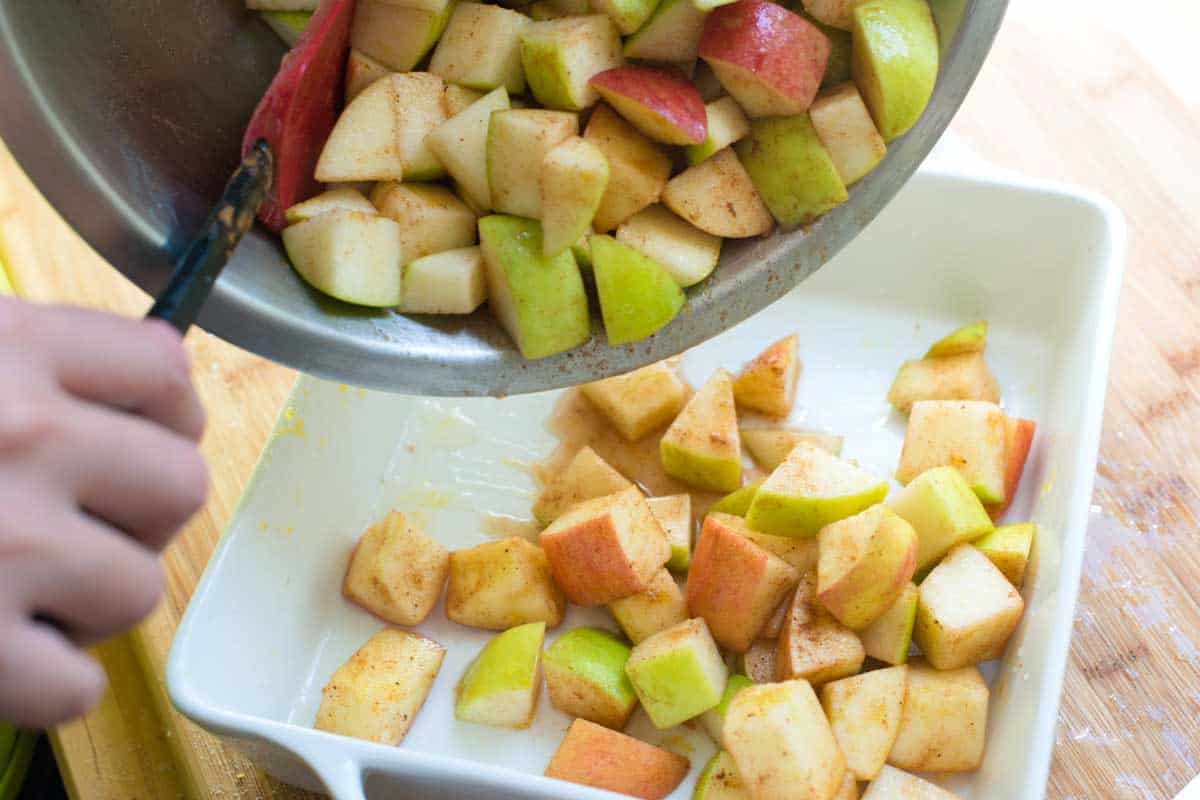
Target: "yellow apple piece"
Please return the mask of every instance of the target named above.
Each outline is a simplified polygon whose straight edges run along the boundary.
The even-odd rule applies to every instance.
[[[919,475],[888,500],[888,506],[912,525],[918,535],[917,572],[921,573],[939,560],[951,549],[959,544],[978,539],[994,530],[991,519],[962,474],[955,467],[935,467]]]
[[[637,487],[610,495],[585,501],[559,517],[540,534],[540,542],[547,556],[556,582],[571,601],[582,606],[600,605],[644,591],[652,577],[670,558],[670,548],[662,529]]]
[[[544,159],[558,144],[578,134],[578,119],[575,113],[542,109],[515,108],[510,110],[494,111],[490,117],[487,138],[487,171],[491,194],[491,207],[500,212],[539,220],[543,213],[541,176]]]
[[[542,648],[546,623],[536,622],[514,627],[495,636],[487,643],[467,669],[456,689],[455,719],[489,726],[521,729],[529,727],[536,712],[542,677]]]
[[[654,574],[643,591],[611,602],[607,607],[624,633],[635,645],[655,634],[683,622],[688,618],[686,602],[678,584],[667,569],[663,568]]]
[[[742,427],[739,432],[745,449],[762,469],[772,471],[782,463],[799,442],[806,442],[825,450],[835,456],[840,456],[843,443],[843,437],[819,431],[780,427]]]
[[[460,624],[492,630],[506,630],[517,625],[540,621],[552,628],[561,622],[565,608],[565,599],[553,580],[548,560],[540,547],[521,537],[511,537],[502,540],[487,542],[468,549],[451,552],[450,571],[445,606],[447,617]]]
[[[802,578],[793,598],[792,604],[777,646],[776,672],[778,680],[804,679],[816,686],[858,673],[865,659],[865,650],[857,635],[831,615],[821,606],[816,597],[814,577],[810,574]]]
[[[974,400],[998,403],[1001,398],[998,383],[985,362],[981,352],[971,352],[957,355],[906,361],[901,367],[888,393],[888,401],[903,413],[908,413],[915,402],[926,400]]]
[[[323,148],[316,166],[315,175],[317,180],[325,183],[372,180],[400,180],[404,177],[403,160],[400,144],[400,118],[398,86],[390,80],[380,80],[372,84],[347,105],[339,117]]]
[[[914,574],[918,545],[917,534],[909,523],[881,503],[853,516],[826,526],[819,532],[818,596],[823,606],[844,624],[856,631],[864,628],[889,609]]]
[[[664,470],[670,475],[690,485],[711,491],[728,492],[739,488],[741,481],[741,451],[731,377],[725,370],[717,370],[686,404],[660,442],[660,456]]]
[[[626,671],[642,705],[656,728],[663,729],[672,727],[700,715],[719,704],[726,686],[728,671],[715,642],[703,620],[696,617],[645,639],[634,647],[626,664]]]
[[[435,44],[445,28],[454,7],[454,2],[432,3],[426,8],[408,7],[386,0],[359,0],[356,6],[350,40],[353,49],[379,62],[389,69],[401,73],[413,70]],[[440,5],[441,11],[432,10]]]
[[[908,680],[899,733],[888,757],[888,763],[901,769],[919,772],[962,772],[976,770],[982,762],[985,743],[989,690],[977,668],[969,667],[946,671],[935,670],[922,660],[915,659],[908,665]]]
[[[729,238],[746,238],[765,234],[773,228],[774,220],[746,170],[730,148],[725,148],[703,161],[678,174],[667,183],[662,193],[662,203],[680,217],[699,229],[713,235]]]
[[[390,745],[398,745],[411,726],[427,695],[441,666],[445,651],[437,642],[420,635],[385,627],[374,635],[335,671],[322,691],[322,699],[314,725],[316,729]]]
[[[798,356],[798,338],[794,333],[774,343],[748,363],[738,375],[733,384],[734,397],[738,406],[778,417],[786,417],[791,411],[794,400],[797,381],[801,366]]]
[[[343,593],[345,597],[388,622],[405,626],[419,625],[426,618],[439,598],[449,573],[449,553],[442,545],[423,532],[419,526],[400,513],[392,511],[385,519],[367,529],[355,547],[343,583]]]
[[[700,773],[691,800],[751,800],[751,795],[737,772],[736,765],[728,752],[718,751],[709,761]]]
[[[984,321],[978,321],[961,327],[935,342],[925,354],[925,358],[947,357],[967,353],[981,353],[985,351],[988,328],[988,323]]]
[[[789,591],[795,587],[800,576],[796,569],[779,557],[755,544],[740,532],[744,529],[742,518],[710,513],[705,519],[696,547],[686,587],[689,614],[705,619],[715,639],[725,648],[739,653],[747,650]]]
[[[404,266],[402,300],[399,308],[402,313],[427,314],[469,314],[479,307],[487,298],[486,274],[480,247],[467,247],[444,251],[413,260]]]
[[[994,532],[979,539],[973,543],[1004,575],[1014,587],[1020,588],[1023,584],[1037,527],[1034,523],[1019,523],[997,527]]]
[[[738,772],[756,800],[793,800],[797,798],[831,798],[842,784],[845,771],[845,761],[815,693],[808,681],[796,680],[749,687],[738,693],[731,702],[725,717],[724,734],[725,745],[735,762]]]
[[[936,668],[946,670],[959,668],[1002,656],[1006,645],[1022,616],[1024,605],[1021,596],[995,565],[982,552],[970,545],[961,545],[946,556],[921,583],[914,633],[914,638],[928,661]]]
[[[858,781],[872,781],[883,767],[898,734],[907,686],[907,666],[897,666],[865,673],[825,684],[821,691],[822,703],[849,769]]]
[[[552,256],[572,246],[591,229],[591,224],[608,183],[609,169],[606,156],[591,142],[576,135],[561,142],[547,153],[541,165],[540,181],[544,256]]]
[[[851,80],[822,92],[808,110],[813,126],[843,183],[849,186],[871,172],[886,154],[886,147],[856,86]]]
[[[545,776],[648,800],[662,800],[672,793],[688,774],[689,762],[684,757],[583,719],[576,719],[571,725],[545,771]]]
[[[658,362],[625,374],[585,384],[580,387],[583,394],[602,413],[625,440],[633,442],[662,427],[677,416],[687,400],[688,388],[675,370],[665,362]]]
[[[310,199],[292,206],[285,211],[285,218],[290,225],[313,218],[329,211],[341,209],[371,214],[377,213],[375,207],[357,190],[348,186],[341,186],[327,191]]]
[[[525,79],[521,61],[520,38],[530,21],[520,12],[494,5],[460,1],[454,10],[430,60],[429,71],[452,83],[479,90],[492,90],[502,86],[510,93],[519,94],[525,89]]]
[[[446,83],[443,98],[447,120],[454,117],[485,96],[486,92],[450,83]],[[435,152],[441,162],[441,157]]]
[[[919,593],[918,587],[912,581],[904,587],[892,606],[866,628],[858,633],[867,656],[895,666],[907,662],[915,619]]]
[[[1004,413],[997,404],[981,401],[918,401],[912,405],[896,477],[901,483],[906,484],[928,469],[948,465],[959,470],[983,503],[1003,503],[1006,499],[1006,426]]]
[[[337,209],[285,228],[281,236],[289,259],[298,274],[315,289],[344,302],[373,307],[393,307],[401,302],[401,229],[394,221],[373,214]]]
[[[671,549],[671,555],[667,565],[669,569],[682,572],[688,570],[691,562],[691,538],[692,530],[691,497],[688,493],[647,499],[650,509],[664,531]]]
[[[485,95],[458,113],[451,116],[429,134],[426,141],[430,149],[455,181],[464,199],[481,212],[492,209],[492,194],[488,177],[487,156],[489,123],[492,112],[510,109],[511,104],[506,89],[500,87]]]
[[[371,200],[382,216],[395,220],[401,227],[402,252],[406,263],[430,255],[474,245],[477,239],[476,215],[455,195],[443,187],[433,184],[381,182],[377,184],[371,194]]]
[[[728,679],[719,704],[703,714],[700,721],[718,748],[723,746],[723,733],[724,719],[731,701],[739,692],[747,687],[754,685],[754,681],[744,675],[738,674],[731,674]]]
[[[350,103],[364,90],[376,81],[392,72],[387,66],[359,51],[352,49],[348,56],[346,70],[345,95],[345,102]]]
[[[583,136],[597,146],[605,156],[609,165],[609,178],[606,190],[593,220],[593,227],[599,233],[609,232],[644,208],[658,201],[667,184],[671,169],[671,160],[662,148],[643,135],[606,105],[600,104],[592,113]]]
[[[573,507],[586,500],[611,495],[635,485],[600,457],[591,447],[584,445],[561,472],[549,477],[533,505],[533,515],[544,524],[549,524]]]
[[[876,778],[871,782],[861,800],[958,800],[958,796],[932,783],[893,767],[885,765]]]
[[[711,274],[718,264],[723,239],[700,230],[677,216],[661,205],[653,204],[636,213],[617,228],[616,239],[654,260],[670,273],[680,286],[687,287],[698,283]]]

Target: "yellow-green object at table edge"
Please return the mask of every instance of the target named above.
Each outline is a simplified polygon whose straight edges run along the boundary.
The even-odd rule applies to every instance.
[[[19,795],[31,762],[38,737],[38,734],[28,731],[17,731],[16,741],[6,763],[0,763],[0,800],[15,800]]]

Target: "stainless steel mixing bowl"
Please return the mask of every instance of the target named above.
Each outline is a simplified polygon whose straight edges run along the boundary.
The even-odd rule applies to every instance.
[[[166,282],[172,261],[201,222],[237,162],[242,129],[284,51],[278,39],[238,0],[83,2],[76,0],[0,0],[0,135],[49,201],[97,251],[147,292],[156,293]],[[849,201],[804,230],[727,244],[715,276],[689,292],[691,301],[678,318],[651,339],[629,346],[608,347],[600,328],[585,347],[539,361],[524,361],[486,312],[467,318],[408,317],[343,305],[310,291],[288,266],[277,239],[259,228],[245,238],[200,317],[200,325],[231,342],[309,373],[367,387],[434,395],[506,394],[543,390],[614,374],[675,354],[724,330],[778,298],[826,262],[876,215],[911,175],[945,129],[978,72],[1000,24],[1006,0],[932,0],[942,39],[942,73],[927,111],[912,131],[892,144],[882,165],[851,189]]]

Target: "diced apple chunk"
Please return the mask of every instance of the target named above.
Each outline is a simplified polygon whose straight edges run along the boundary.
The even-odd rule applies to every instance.
[[[288,257],[301,277],[319,291],[345,302],[374,307],[389,307],[398,305],[401,299],[401,272],[402,256],[400,227],[393,221],[373,214],[344,210],[335,210],[288,227],[281,234]]]
[[[626,665],[626,671],[643,707],[656,727],[662,729],[672,727],[701,714],[718,705],[725,688],[728,671],[714,640],[702,619],[691,619],[651,636],[635,646]]]
[[[983,503],[1001,503],[1005,501],[1006,451],[1005,417],[1001,409],[993,403],[978,401],[918,401],[912,406],[896,478],[905,485],[925,471],[937,467],[948,466],[957,468]]]
[[[985,742],[989,695],[989,690],[977,668],[969,667],[947,671],[936,670],[918,658],[909,664],[908,680],[899,733],[888,757],[888,763],[901,769],[923,772],[963,772],[977,769],[982,761]]]
[[[693,800],[751,800],[751,795],[737,772],[736,765],[728,752],[720,751],[713,756],[700,773],[692,796]]]
[[[770,231],[774,223],[771,214],[747,172],[731,149],[727,148],[674,177],[667,183],[662,195],[663,203],[675,213],[696,227],[713,235],[731,238],[744,238],[761,235]]]
[[[617,26],[622,35],[629,35],[640,29],[654,10],[657,4],[657,0],[593,0],[590,4],[593,10],[608,15]]]
[[[1005,421],[1005,499],[1003,503],[990,505],[988,509],[993,518],[998,520],[1008,509],[1014,500],[1036,430],[1036,422],[1029,420],[1006,416]]]
[[[676,571],[687,571],[691,562],[691,540],[692,528],[691,497],[688,493],[650,498],[646,501],[662,528],[671,548],[671,556],[667,565],[669,569]]]
[[[600,105],[591,115],[583,135],[603,152],[609,163],[609,182],[593,221],[594,230],[601,233],[609,232],[647,206],[658,201],[667,184],[671,168],[670,158],[663,150],[636,130],[608,106]]]
[[[723,97],[706,104],[707,134],[703,143],[696,145],[690,145],[684,150],[689,165],[697,164],[719,151],[735,143],[748,134],[751,126],[745,115],[732,97]]]
[[[937,467],[920,474],[888,501],[889,506],[914,527],[919,540],[916,568],[919,572],[931,566],[958,544],[980,538],[993,530],[993,525],[979,500],[960,472],[952,467]]]
[[[805,442],[824,450],[835,456],[839,456],[842,449],[843,437],[819,431],[780,427],[742,427],[740,433],[743,445],[757,464],[765,470],[772,471],[782,463],[799,442]]]
[[[489,210],[493,207],[487,167],[489,121],[493,111],[508,110],[510,103],[506,90],[499,88],[481,98],[466,109],[437,127],[426,139],[428,146],[456,182],[461,193],[476,209]]]
[[[396,221],[401,227],[402,254],[407,262],[429,255],[475,245],[477,233],[475,214],[453,193],[441,186],[430,184],[379,183],[372,192],[371,199],[380,214]]]
[[[731,376],[723,370],[717,370],[688,402],[660,441],[660,457],[664,469],[668,474],[693,486],[714,491],[734,491],[741,483],[741,454]]]
[[[879,134],[858,90],[852,82],[846,82],[821,94],[810,107],[809,114],[817,134],[829,155],[843,183],[848,186],[865,176],[882,160],[886,152],[886,145]]]
[[[818,136],[808,114],[786,117],[773,117],[755,120],[748,135],[737,143],[734,148],[757,191],[776,221],[782,226],[789,228],[806,224],[847,199],[847,191],[830,156]]]
[[[983,353],[985,349],[988,330],[988,323],[984,321],[978,321],[960,327],[943,337],[933,344],[925,354],[925,358],[935,358],[959,355],[967,353]]]
[[[738,772],[756,800],[793,800],[798,797],[830,799],[843,783],[845,762],[816,695],[808,682],[798,680],[749,687],[737,694],[731,702],[725,718],[724,735],[725,745],[735,761]]]
[[[492,196],[490,205],[500,212],[536,219],[542,217],[541,170],[546,155],[563,141],[577,134],[578,120],[575,114],[541,109],[514,109],[492,113],[487,142],[487,167]]]
[[[891,607],[859,634],[866,653],[870,657],[895,666],[907,662],[915,619],[919,593],[917,586],[910,582],[905,587]]]
[[[329,211],[341,209],[372,214],[376,213],[375,207],[357,190],[348,186],[335,188],[286,209],[285,216],[288,223],[293,224],[313,218]]]
[[[731,674],[728,679],[721,700],[717,706],[702,714],[701,721],[714,743],[719,747],[723,747],[723,737],[724,719],[731,701],[740,691],[755,683],[743,674]]]
[[[943,559],[920,584],[920,596],[913,636],[928,661],[938,669],[948,670],[971,665],[1003,655],[1004,648],[1020,620],[1024,607],[1022,597],[989,559],[972,545],[960,545]]]
[[[926,400],[952,401],[957,400],[976,400],[998,403],[1000,399],[998,383],[988,367],[981,353],[967,353],[962,355],[906,361],[901,367],[888,393],[888,401],[902,413],[908,413],[915,402]]]
[[[707,134],[707,120],[703,101],[691,81],[676,69],[644,65],[626,65],[601,72],[591,78],[590,85],[599,92],[602,98],[642,133],[652,140],[669,145],[698,145],[704,142]]]
[[[775,555],[753,543],[740,532],[743,528],[742,519],[728,515],[710,513],[706,518],[698,540],[686,587],[689,612],[706,620],[716,640],[724,647],[735,652],[743,652],[749,648],[755,637],[800,578],[795,568]]]
[[[450,558],[450,572],[445,605],[446,617],[460,624],[494,630],[503,630],[530,622],[545,622],[549,628],[561,623],[565,608],[564,596],[554,583],[546,555],[537,545],[519,537],[483,543],[469,549],[452,552]]]
[[[777,640],[771,639],[757,639],[745,653],[735,655],[737,668],[755,683],[771,683],[777,680],[777,660],[778,651]]]
[[[454,117],[485,96],[486,92],[454,84],[448,82],[445,87],[443,98],[447,119]]]
[[[918,545],[917,534],[909,523],[881,503],[823,528],[819,533],[818,596],[823,606],[844,624],[855,630],[863,629],[890,608],[914,574]]]
[[[663,206],[655,204],[642,209],[619,226],[616,233],[617,240],[652,258],[666,269],[681,286],[691,286],[703,280],[716,268],[721,250],[721,238],[700,230],[676,216]]]
[[[760,479],[741,487],[723,497],[710,508],[710,512],[731,514],[735,516],[744,517],[748,510],[759,487],[764,482]]]
[[[817,538],[777,536],[751,530],[743,525],[739,532],[759,547],[772,553],[793,566],[802,575],[813,571],[817,568],[819,551]],[[716,513],[716,507],[710,513]]]
[[[631,648],[613,634],[603,630],[583,627],[574,629],[562,635],[546,650],[544,658],[544,674],[551,702],[556,708],[572,717],[578,717],[618,730],[622,729],[637,705],[637,697],[625,671]]]
[[[989,558],[1014,587],[1020,588],[1023,583],[1037,527],[1034,523],[1020,523],[997,527],[993,532],[974,542],[974,546]]]
[[[352,49],[348,57],[346,69],[345,99],[347,104],[351,102],[368,87],[381,78],[392,72],[388,67],[363,53]]]
[[[558,518],[540,534],[540,541],[548,558],[556,581],[571,601],[579,605],[592,606],[606,603],[644,591],[652,577],[669,559],[670,549],[663,532],[638,489],[632,488],[608,496],[585,501]]]
[[[682,592],[669,571],[664,568],[654,574],[642,592],[613,601],[608,606],[610,612],[630,641],[637,644],[655,634],[683,622],[688,618],[686,603]]]
[[[486,275],[479,247],[469,247],[441,252],[411,261],[403,269],[403,289],[400,310],[405,313],[422,314],[470,314],[487,299]]]
[[[588,232],[607,185],[609,176],[609,169],[606,157],[593,143],[574,135],[560,143],[547,153],[541,165],[540,183],[543,233],[543,254],[549,257],[569,248]]]
[[[581,387],[581,391],[593,405],[600,410],[625,440],[635,442],[675,418],[687,401],[687,387],[674,369],[665,362],[659,362],[629,373],[585,384]]]
[[[449,552],[402,514],[393,511],[382,521],[372,526],[362,535],[352,555],[343,583],[343,595],[388,622],[406,626],[418,625],[426,618],[439,598],[449,573]]]
[[[542,647],[545,630],[545,622],[533,622],[511,628],[493,637],[484,647],[468,667],[456,689],[455,716],[458,720],[496,727],[521,729],[529,727],[536,712],[542,677]]]
[[[437,179],[445,174],[444,169],[428,145],[427,136],[447,119],[444,101],[444,83],[440,77],[424,72],[410,72],[393,75],[387,78],[395,87],[398,100],[398,139],[400,155],[403,165],[403,176],[406,181],[421,181]]]
[[[545,771],[546,776],[648,800],[661,800],[671,794],[687,775],[690,763],[683,757],[583,719],[576,719],[571,725]]]
[[[316,167],[315,177],[319,182],[330,182],[373,180],[400,180],[403,176],[403,159],[400,147],[399,98],[396,84],[389,79],[377,81],[356,97],[342,112],[322,151]]]
[[[534,22],[522,34],[522,61],[529,88],[538,102],[547,108],[576,111],[591,107],[599,98],[599,93],[588,84],[594,75],[621,65],[623,61],[619,31],[609,17],[602,13],[584,16]]]
[[[745,366],[734,381],[733,388],[736,403],[740,406],[774,416],[785,417],[791,412],[801,365],[798,356],[798,342],[796,334],[792,334],[773,343]]]
[[[530,23],[528,18],[519,12],[497,6],[461,1],[454,10],[431,58],[429,70],[449,82],[481,90],[492,90],[502,86],[515,95],[525,90],[525,82],[520,53],[520,36]]]
[[[668,271],[654,260],[607,235],[594,235],[589,240],[593,275],[607,339],[610,345],[635,343],[653,335],[673,319],[686,302],[683,291]]]
[[[866,0],[853,6],[852,76],[861,91],[879,131],[885,141],[890,141],[908,131],[919,119],[932,95],[938,77],[940,52],[938,30],[927,0]]]
[[[886,764],[862,796],[862,800],[958,800],[958,796],[934,784]]]
[[[698,55],[699,43],[707,13],[690,0],[661,0],[650,19],[637,31],[625,40],[624,53],[627,57],[666,63],[682,64],[694,62]]]
[[[314,725],[317,729],[389,745],[398,745],[412,724],[430,689],[441,666],[445,651],[439,644],[420,635],[386,627],[374,635],[340,667],[335,671],[322,691],[322,700]]]
[[[776,666],[778,680],[788,680],[801,678],[818,685],[859,673],[865,658],[865,652],[859,638],[824,609],[816,598],[816,582],[812,575],[802,578],[793,598],[792,605],[779,640]]]
[[[350,42],[354,49],[397,72],[406,72],[413,69],[435,44],[445,27],[453,8],[453,3],[446,3],[440,12],[419,8],[409,8],[384,0],[357,0]]]
[[[633,483],[605,461],[589,446],[584,446],[576,454],[561,473],[548,477],[533,507],[534,516],[544,524],[549,524],[576,505],[586,500],[611,495],[632,487]]]
[[[907,686],[907,666],[897,666],[865,673],[826,684],[821,691],[822,704],[850,771],[861,781],[873,781],[883,767],[898,734]]]

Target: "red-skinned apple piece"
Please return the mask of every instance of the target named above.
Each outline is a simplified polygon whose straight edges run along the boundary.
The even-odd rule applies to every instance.
[[[806,111],[817,94],[831,50],[829,40],[817,27],[798,15],[768,0],[741,0],[718,8],[709,15],[700,41],[699,54],[711,66],[721,83],[751,117],[793,115]]]
[[[1005,480],[1006,499],[1004,503],[986,507],[994,520],[999,520],[1012,504],[1032,443],[1036,428],[1036,421],[1011,417],[1006,417],[1005,424],[1006,453]]]
[[[590,79],[590,83],[614,109],[646,136],[665,144],[692,145],[703,143],[707,135],[707,117],[704,103],[694,85],[686,77],[674,70],[642,65],[628,65],[600,72]]]
[[[284,213],[286,209],[317,194],[321,189],[314,177],[315,166],[340,111],[346,62],[349,49],[349,36],[356,0],[324,0],[294,48],[285,56],[273,81],[256,108],[243,137],[243,153],[248,152],[259,138],[267,139],[274,157],[274,184],[259,213],[259,219],[274,232],[280,232],[286,224]]]

